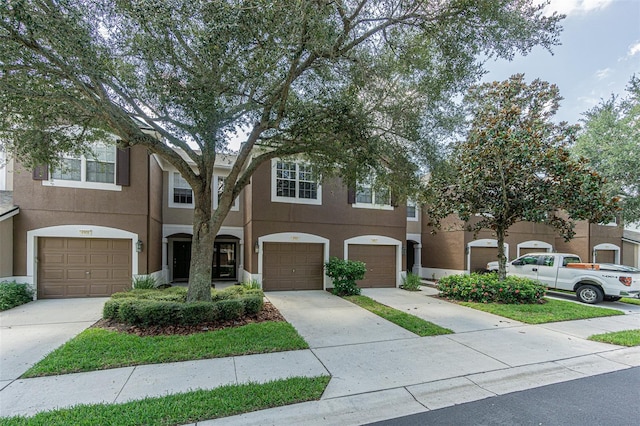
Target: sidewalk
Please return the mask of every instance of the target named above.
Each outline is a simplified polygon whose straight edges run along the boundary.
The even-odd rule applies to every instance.
[[[28,415],[60,406],[99,402],[112,403],[182,392],[197,388],[209,389],[229,383],[261,382],[294,376],[312,376],[330,374],[332,378],[321,400],[201,422],[197,425],[238,424],[360,424],[424,411],[545,385],[628,368],[640,365],[640,348],[626,348],[585,340],[586,335],[607,331],[640,328],[640,313],[629,313],[625,316],[539,325],[528,325],[429,297],[435,290],[423,287],[424,291],[412,293],[397,289],[366,289],[364,294],[386,304],[452,329],[456,334],[441,336],[419,337],[346,301],[321,291],[268,293],[267,297],[310,344],[309,350],[133,367],[43,378],[14,380],[0,392],[0,410],[3,416],[18,414]]]

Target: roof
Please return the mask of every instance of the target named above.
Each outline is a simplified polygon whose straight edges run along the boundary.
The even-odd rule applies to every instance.
[[[640,232],[629,230],[625,230],[624,229],[622,238],[627,241],[638,244],[640,244]]]
[[[13,206],[13,195],[12,191],[0,191],[0,221],[2,221],[17,214],[19,210],[18,206]]]

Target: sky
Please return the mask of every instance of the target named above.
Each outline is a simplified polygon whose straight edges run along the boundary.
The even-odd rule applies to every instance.
[[[640,77],[640,0],[553,0],[546,10],[554,10],[567,16],[562,22],[563,30],[560,36],[560,45],[553,48],[553,55],[544,49],[537,47],[526,57],[518,56],[511,62],[504,60],[488,62],[485,67],[489,72],[484,76],[483,81],[504,80],[515,73],[524,73],[526,81],[531,81],[537,78],[556,84],[559,88],[563,100],[556,116],[556,121],[566,121],[572,124],[578,123],[583,113],[599,103],[600,99],[607,99],[613,94],[624,96],[627,84],[634,73]]]

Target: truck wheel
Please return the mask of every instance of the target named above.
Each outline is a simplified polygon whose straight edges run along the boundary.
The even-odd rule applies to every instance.
[[[607,301],[617,301],[621,299],[623,297],[619,296],[604,296],[604,300]]]
[[[576,293],[578,300],[584,303],[591,304],[595,304],[599,303],[603,301],[604,295],[601,289],[595,286],[591,285],[583,285],[577,289]]]

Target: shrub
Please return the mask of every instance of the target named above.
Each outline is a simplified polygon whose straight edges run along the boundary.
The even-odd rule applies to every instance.
[[[363,279],[366,271],[366,267],[364,263],[359,261],[343,260],[333,257],[325,265],[326,275],[333,279],[333,293],[340,296],[357,295],[361,294],[361,289],[356,285],[356,281]]]
[[[227,320],[231,320],[239,318],[244,314],[244,305],[242,301],[238,299],[229,299],[227,300],[222,300],[216,303],[219,309],[219,319],[224,321]]]
[[[179,324],[182,322],[182,311],[183,304],[174,302],[164,301],[144,300],[146,301],[139,301],[139,305],[137,311],[138,316],[137,320],[137,324],[145,326],[157,325],[161,326]]]
[[[138,276],[133,278],[133,289],[152,289],[156,288],[157,284],[156,279],[150,275],[144,276]]]
[[[263,307],[264,303],[263,297],[255,295],[250,295],[252,296],[247,296],[242,299],[244,302],[244,310],[245,314],[250,315],[254,315],[261,311]]]
[[[485,274],[473,274],[469,275],[452,275],[441,278],[437,284],[442,296],[458,300],[473,302],[486,303],[494,302],[510,304],[538,303],[545,294],[546,289],[543,285],[536,281],[524,278],[512,276],[508,276],[504,281],[499,281],[497,274],[493,273]]]
[[[408,273],[406,277],[404,278],[403,279],[402,288],[409,291],[418,291],[421,284],[421,278],[417,275],[411,274],[413,273]]]
[[[19,284],[14,281],[11,282],[5,281],[0,282],[0,312],[29,302],[33,300],[33,291],[29,288],[27,284]]]
[[[253,289],[261,289],[261,285],[259,284],[257,280],[250,280],[252,281],[244,282],[242,285],[244,288],[248,290]]]
[[[186,325],[195,325],[206,322],[215,322],[219,317],[219,307],[216,303],[202,302],[195,302],[191,303],[187,303],[182,306],[182,323]]]
[[[103,309],[103,318],[106,319],[114,319],[118,318],[118,314],[120,303],[117,299],[111,299],[106,302],[105,303]]]

